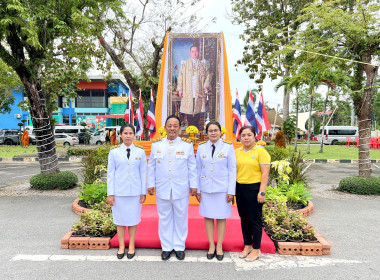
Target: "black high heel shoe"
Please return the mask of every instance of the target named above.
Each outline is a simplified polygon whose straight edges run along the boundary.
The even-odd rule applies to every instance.
[[[207,259],[210,260],[214,258],[216,254],[216,248],[213,254],[211,254],[207,253]]]

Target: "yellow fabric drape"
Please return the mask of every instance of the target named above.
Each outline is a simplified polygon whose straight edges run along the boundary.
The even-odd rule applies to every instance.
[[[158,129],[162,126],[162,119],[163,99],[163,94],[165,74],[165,67],[167,48],[167,39],[169,32],[167,32],[165,36],[165,40],[162,58],[158,88],[157,92],[155,110],[156,133],[153,139],[159,138],[160,137],[158,131],[157,133]]]
[[[229,78],[228,67],[227,55],[225,43],[224,35],[222,32],[223,44],[223,53],[224,85],[224,104],[225,120],[226,136],[226,140],[233,142],[236,142],[236,138],[233,133],[233,129],[232,108],[231,95]]]

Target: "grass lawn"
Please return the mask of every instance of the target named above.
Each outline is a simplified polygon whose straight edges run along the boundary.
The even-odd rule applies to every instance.
[[[0,157],[11,157],[18,156],[26,154],[35,154],[37,153],[37,149],[35,145],[31,145],[27,147],[22,147],[18,145],[7,146],[5,145],[0,145]],[[57,147],[57,149],[62,149],[62,147]]]
[[[323,153],[319,153],[320,145],[310,145],[310,154],[306,154],[307,145],[301,145],[296,148],[304,152],[305,152],[304,157],[306,159],[358,159],[358,148],[354,147],[341,146],[337,145],[325,145],[323,148]],[[380,149],[375,150],[371,149],[370,154],[371,159],[380,159]]]

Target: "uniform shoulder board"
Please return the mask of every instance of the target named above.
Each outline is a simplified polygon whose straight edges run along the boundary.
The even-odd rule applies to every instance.
[[[117,145],[115,145],[110,147],[110,150],[117,148],[121,146],[121,144]]]
[[[188,143],[192,143],[190,139],[183,137],[182,136],[181,140]]]
[[[199,147],[199,145],[207,143],[207,141],[202,141],[204,142],[200,142],[198,145]]]
[[[134,144],[136,145],[135,146],[141,149],[144,149],[143,146],[139,145]]]
[[[232,142],[231,141],[227,141],[223,139],[222,141],[225,143],[233,145],[232,144]]]
[[[161,137],[159,138],[157,138],[152,141],[154,143],[162,140],[164,138]]]

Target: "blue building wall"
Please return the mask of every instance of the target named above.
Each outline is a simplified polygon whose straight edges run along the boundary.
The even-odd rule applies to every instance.
[[[8,114],[0,115],[0,129],[16,129],[20,128],[16,125],[23,119],[25,119],[28,121],[24,125],[32,125],[30,116],[29,112],[22,112],[20,108],[16,106],[24,99],[24,95],[21,89],[19,91],[12,91],[12,93],[16,99],[14,103],[11,107],[12,111]],[[85,113],[89,114],[92,113],[96,114],[99,113],[110,114],[110,108],[71,108],[71,101],[68,108],[59,108],[54,114],[53,118],[57,120],[58,123],[63,124],[63,115],[69,115],[69,125],[76,125],[75,116],[77,121],[79,117],[84,119],[97,117],[95,116],[89,115],[82,117],[78,116],[77,113]],[[115,81],[107,82],[107,91],[109,92],[116,93],[119,97],[123,94],[129,95],[130,90],[122,81],[119,80]],[[106,125],[111,125],[111,119],[106,119]],[[19,118],[15,118],[15,114],[19,114],[22,116]]]
[[[23,119],[29,120],[28,119],[29,113],[27,112],[23,112],[20,107],[16,106],[24,99],[24,95],[22,90],[20,87],[20,90],[13,90],[11,91],[15,99],[14,103],[11,106],[11,113],[7,114],[0,115],[0,128],[5,129],[18,129],[19,127],[17,124]],[[20,118],[16,118],[15,116],[16,114],[20,114]]]

